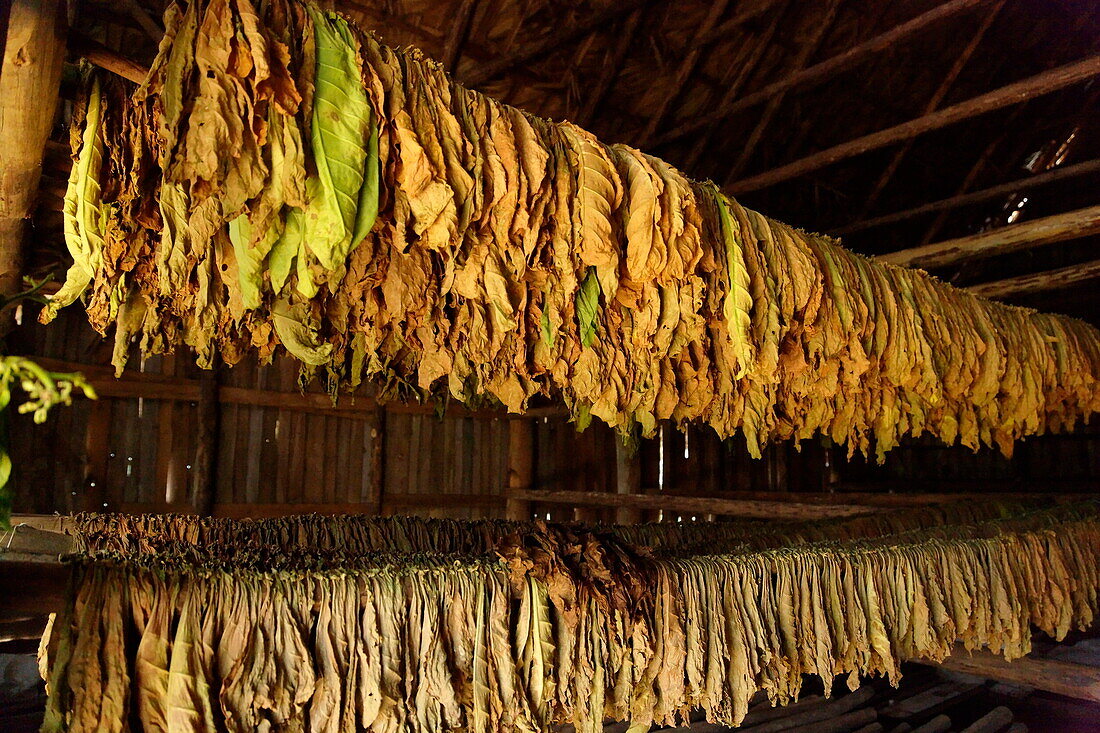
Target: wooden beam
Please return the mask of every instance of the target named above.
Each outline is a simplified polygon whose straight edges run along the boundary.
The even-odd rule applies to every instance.
[[[984,17],[968,43],[962,50],[936,90],[923,109],[921,113],[926,115],[935,111],[948,93],[983,39],[1007,0],[996,0]],[[914,139],[909,139],[897,150],[889,163],[880,175],[866,199],[858,218],[863,219],[873,210],[881,194],[914,144]]]
[[[124,0],[125,5],[129,11],[131,16],[141,27],[149,37],[158,43],[164,34],[163,28],[150,16],[137,0]]]
[[[484,64],[475,69],[461,80],[463,84],[473,87],[496,78],[515,67],[535,60],[560,49],[571,42],[610,24],[617,18],[628,14],[646,5],[650,0],[624,0],[623,2],[613,3],[594,13],[583,21],[574,25],[556,30],[540,39],[534,39],[521,45],[520,49],[495,61]]]
[[[930,269],[943,267],[967,261],[1025,250],[1045,245],[1089,236],[1100,232],[1100,205],[990,230],[981,233],[881,255],[877,259],[891,264]]]
[[[1100,260],[1094,260],[1080,264],[979,284],[966,288],[971,292],[987,298],[998,298],[1042,292],[1062,288],[1100,278]]]
[[[958,651],[941,662],[937,666],[953,671],[1011,684],[1021,685],[1081,700],[1100,702],[1100,667],[1091,666],[1045,658],[1026,657],[1009,662],[1002,657],[986,652],[976,652],[969,655],[964,651]]]
[[[69,36],[68,45],[71,52],[76,55],[84,58],[94,65],[111,72],[137,84],[143,83],[148,74],[149,69],[134,61],[124,57],[95,40],[88,37],[77,31],[72,31]]]
[[[534,469],[534,424],[530,422],[511,421],[509,425],[507,485],[506,518],[516,520],[528,520],[531,515],[530,503],[522,498],[520,494],[529,493],[533,483]]]
[[[634,37],[644,14],[644,7],[632,11],[617,32],[617,40],[611,56],[602,64],[600,75],[596,83],[588,93],[586,99],[577,116],[577,124],[584,128],[591,124],[611,87],[621,72],[627,55],[633,46]]]
[[[760,116],[728,174],[724,185],[728,186],[740,176],[757,148],[772,119],[780,108],[790,88],[789,87],[772,96],[768,101],[764,111]],[[795,74],[802,70],[821,46],[832,26],[840,5],[840,0],[830,0],[824,15],[808,40],[802,45],[791,66]]]
[[[777,6],[769,23],[755,43],[748,57],[745,61],[737,66],[737,74],[733,81],[726,85],[722,96],[715,105],[719,108],[725,107],[737,98],[744,86],[754,74],[770,45],[790,4],[790,0],[785,0]],[[681,162],[682,170],[691,171],[708,147],[717,125],[710,125],[698,136],[689,153]]]
[[[679,97],[698,64],[701,55],[710,43],[697,40],[689,45],[687,54],[681,60],[671,84],[664,88],[656,108],[651,111],[648,121],[640,136],[635,142],[638,147],[646,147],[663,121],[670,107]],[[714,0],[710,5],[709,10],[698,30],[698,36],[706,37],[715,28],[729,4],[729,0]]]
[[[774,500],[749,500],[645,494],[628,494],[575,491],[509,490],[509,500],[576,506],[624,507],[636,510],[662,510],[688,513],[728,515],[748,518],[796,520],[826,517],[841,517],[882,511],[878,508],[845,504],[816,505]]]
[[[1067,166],[1061,166],[1040,174],[1002,184],[971,193],[964,193],[904,210],[857,222],[831,230],[833,236],[842,236],[880,226],[910,219],[924,214],[945,211],[973,204],[1005,197],[1055,182],[1063,181],[1092,174],[1100,173],[1100,158]]]
[[[464,45],[469,34],[472,19],[477,7],[478,0],[461,0],[451,24],[444,46],[443,54],[439,61],[449,73],[454,73]]]
[[[719,107],[710,113],[694,117],[656,139],[653,144],[661,145],[686,136],[698,130],[727,118],[738,112],[749,108],[793,87],[803,87],[824,81],[852,68],[874,54],[894,48],[903,41],[961,12],[990,0],[952,0],[866,41],[838,55],[783,78],[751,94]]]
[[[1100,54],[1089,57],[1034,76],[960,103],[894,126],[832,147],[801,159],[740,181],[730,188],[730,193],[739,194],[757,190],[810,173],[840,161],[955,124],[962,121],[1053,92],[1096,76],[1100,71]]]
[[[23,245],[26,221],[31,215],[38,189],[46,140],[53,124],[65,54],[64,5],[60,0],[14,0],[8,7],[2,66],[0,70],[0,128],[3,132],[3,144],[0,148],[0,296],[10,296],[22,291]],[[9,315],[0,324],[0,335],[6,333],[13,324]]]

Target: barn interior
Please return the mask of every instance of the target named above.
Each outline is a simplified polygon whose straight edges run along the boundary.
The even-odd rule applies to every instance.
[[[15,0],[0,12],[0,328],[3,359],[0,500],[11,521],[0,542],[0,659],[11,681],[0,694],[0,729],[17,730],[232,730],[945,731],[1100,730],[1100,651],[1093,619],[1100,606],[1100,430],[1089,416],[1100,409],[1100,187],[1100,6],[1083,0],[681,0],[79,0]],[[274,258],[252,263],[263,215],[280,221],[273,252],[293,227],[293,195],[270,202],[275,188],[301,186],[307,233],[347,160],[359,166],[350,209],[330,196],[345,242],[323,254],[314,228],[278,285]],[[299,179],[273,183],[296,144]]]

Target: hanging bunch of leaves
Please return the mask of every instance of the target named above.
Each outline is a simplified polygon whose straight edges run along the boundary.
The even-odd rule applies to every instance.
[[[536,395],[563,401],[581,425],[594,416],[626,433],[652,434],[660,421],[709,423],[722,437],[742,434],[755,455],[771,440],[803,440],[822,433],[852,450],[881,456],[904,436],[930,433],[947,443],[996,445],[1007,454],[1022,436],[1068,428],[1100,409],[1100,333],[1080,321],[984,301],[917,271],[884,265],[745,209],[710,185],[690,181],[665,162],[624,145],[606,145],[575,125],[538,119],[452,83],[440,66],[412,50],[394,51],[338,15],[295,0],[196,0],[168,6],[160,53],[140,89],[107,79],[89,84],[86,107],[74,120],[74,167],[66,203],[67,239],[74,263],[65,286],[42,315],[45,320],[85,291],[91,323],[103,332],[114,327],[118,370],[136,339],[146,353],[189,346],[205,366],[218,354],[229,365],[250,354],[266,361],[283,348],[331,385],[353,387],[366,378],[394,386],[403,396],[493,402],[521,412]]]
[[[692,710],[702,709],[710,721],[736,725],[761,689],[776,705],[796,700],[806,673],[827,681],[846,674],[853,689],[862,675],[886,675],[896,683],[905,659],[944,659],[956,645],[1016,657],[1029,653],[1033,628],[1059,639],[1094,622],[1100,585],[1100,523],[1093,503],[1040,510],[988,503],[920,509],[806,525],[710,524],[723,554],[697,554],[692,547],[700,528],[666,524],[615,528],[535,523],[348,517],[296,517],[249,522],[178,517],[80,516],[71,523],[81,547],[68,606],[55,620],[46,643],[49,699],[45,731],[121,731],[132,725],[165,730],[543,731],[562,724],[597,733],[606,720],[629,720],[635,730],[686,724]],[[659,547],[632,546],[625,537],[650,537]]]

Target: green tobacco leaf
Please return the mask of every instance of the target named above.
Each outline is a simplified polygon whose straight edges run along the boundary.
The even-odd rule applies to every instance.
[[[322,12],[307,5],[314,22],[317,48],[317,72],[311,124],[311,144],[317,175],[307,182],[308,201],[305,213],[305,242],[320,264],[327,269],[341,268],[349,253],[373,224],[377,211],[378,174],[377,141],[373,115],[364,86],[358,58],[358,46],[345,20],[335,14]]]
[[[591,345],[594,339],[596,330],[596,319],[598,314],[599,304],[600,287],[596,272],[596,268],[590,267],[576,297],[576,306],[581,342],[583,346],[587,347]]]
[[[723,313],[738,362],[737,378],[743,377],[749,370],[752,360],[753,346],[751,332],[751,318],[752,298],[749,291],[750,279],[746,264],[742,244],[737,237],[739,229],[733,220],[729,208],[729,203],[721,193],[713,189],[720,218],[722,234],[724,240],[729,281],[729,286],[723,305]]]

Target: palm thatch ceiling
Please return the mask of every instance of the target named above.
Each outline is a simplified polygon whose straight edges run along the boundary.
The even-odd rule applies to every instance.
[[[667,159],[693,177],[713,179],[754,208],[806,229],[840,234],[851,249],[878,255],[1100,204],[1100,116],[1097,112],[1100,33],[1100,5],[1087,0],[844,0],[486,0],[338,0],[333,4],[394,46],[415,46],[445,63],[460,82],[541,116],[572,119],[609,142],[624,142]],[[142,64],[151,60],[161,0],[87,0],[77,11],[84,32]],[[1064,241],[940,268],[935,273],[962,286],[1094,262],[1097,236],[1076,236]],[[1100,322],[1095,279],[1005,299]],[[1073,83],[1033,84],[1068,66],[1076,69]]]

